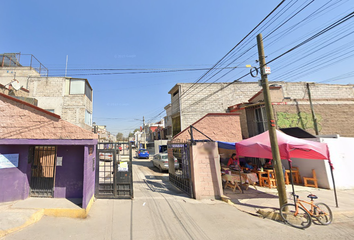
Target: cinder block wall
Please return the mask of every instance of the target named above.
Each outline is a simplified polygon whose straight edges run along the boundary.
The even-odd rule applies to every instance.
[[[255,82],[251,82],[249,83],[236,83],[224,88],[228,84],[224,83],[202,84],[197,84],[184,95],[180,98],[181,106],[181,129],[184,129],[208,113],[225,113],[228,107],[238,103],[245,102],[262,88]],[[193,84],[181,84],[181,94],[189,89]],[[178,100],[170,105],[175,108],[174,104],[178,104]]]
[[[354,121],[351,119],[354,111],[354,100],[350,101],[319,101],[313,100],[313,107],[317,120],[319,135],[327,135],[338,134],[344,137],[354,137]],[[315,134],[314,126],[311,111],[310,105],[308,101],[298,101],[296,105],[294,101],[286,105],[274,105],[274,110],[277,120],[277,125],[279,128],[294,127],[300,127],[304,126],[304,129],[312,134]]]
[[[171,97],[171,106],[174,110],[172,114],[176,112],[180,103],[181,125],[182,130],[189,126],[208,113],[222,113],[226,112],[228,107],[234,105],[241,103],[246,102],[258,92],[262,89],[258,84],[258,82],[241,82],[239,83],[235,83],[223,89],[229,83],[195,84],[191,89],[192,83],[186,83],[180,84],[180,90],[179,95],[183,96],[178,100]],[[313,99],[343,99],[354,98],[353,85],[318,84],[310,84],[311,95]],[[293,99],[308,99],[307,87],[305,82],[270,82],[270,84],[277,84],[282,86],[283,96]],[[247,132],[243,132],[244,135],[248,135]],[[184,95],[182,94],[187,91]]]
[[[29,86],[30,96],[35,97],[38,101],[38,107],[45,109],[54,109],[54,113],[60,115],[62,119],[81,127],[87,130],[91,130],[92,127],[86,124],[85,123],[85,112],[86,110],[92,113],[92,102],[84,95],[70,95],[66,94],[66,78],[60,77],[52,77],[48,78],[44,77],[40,77],[36,78],[33,77],[29,79]]]
[[[191,167],[194,195],[197,200],[204,199],[220,199],[223,194],[221,179],[220,162],[218,152],[217,143],[213,142],[209,142],[203,143],[199,142],[192,146],[191,155]]]

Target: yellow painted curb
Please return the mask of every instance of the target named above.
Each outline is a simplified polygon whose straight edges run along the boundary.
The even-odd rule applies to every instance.
[[[30,225],[39,221],[44,215],[49,216],[60,217],[81,218],[86,218],[95,200],[94,195],[90,200],[88,204],[86,209],[62,209],[58,208],[52,209],[41,209],[37,211],[22,225],[21,226],[6,230],[0,230],[0,238],[1,238],[9,234],[20,230]]]
[[[60,217],[79,218],[86,218],[95,200],[94,195],[90,200],[86,209],[44,209],[44,215],[49,216]]]
[[[36,212],[22,225],[21,226],[6,230],[0,231],[0,237],[4,237],[4,236],[14,232],[22,229],[32,224],[37,222],[42,218],[44,214],[44,210],[42,209]]]

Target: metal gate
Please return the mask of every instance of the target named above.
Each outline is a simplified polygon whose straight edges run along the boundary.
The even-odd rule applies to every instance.
[[[182,143],[169,143],[168,146],[169,149],[172,149],[172,154],[177,158],[180,165],[179,169],[174,172],[176,173],[169,173],[169,179],[171,183],[189,195],[189,196],[193,198],[193,190],[191,178],[190,152],[191,143],[189,142],[186,142]]]
[[[54,190],[54,186],[56,157],[56,146],[36,146],[34,147],[30,147],[29,156],[29,160],[31,163],[31,168],[30,191],[30,196],[35,197],[53,197]]]
[[[132,164],[132,148],[130,142],[116,143],[97,143],[97,157],[98,161],[96,161],[96,179],[95,194],[96,198],[133,198]]]

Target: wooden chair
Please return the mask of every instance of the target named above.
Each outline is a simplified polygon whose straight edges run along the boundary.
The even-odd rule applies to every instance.
[[[304,186],[309,187],[313,187],[318,188],[316,173],[314,169],[312,169],[312,173],[313,177],[312,178],[308,177],[303,177],[304,185]],[[313,182],[313,184],[307,183],[310,182],[308,181]]]
[[[260,181],[262,181],[262,185],[265,187],[270,187],[268,188],[276,187],[276,185],[275,172],[272,170],[265,170],[267,171],[267,175],[266,177],[262,177]]]

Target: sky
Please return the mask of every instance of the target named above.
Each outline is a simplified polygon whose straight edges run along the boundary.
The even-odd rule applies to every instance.
[[[164,0],[116,1],[106,0],[98,1],[81,0],[69,1],[15,0],[1,2],[0,53],[13,53],[32,54],[49,69],[49,76],[65,76],[66,59],[68,59],[67,77],[87,78],[93,89],[93,122],[99,125],[106,125],[108,131],[114,134],[121,132],[126,136],[135,129],[141,127],[144,116],[147,123],[153,123],[164,117],[163,108],[171,102],[169,91],[176,83],[211,82],[231,82],[250,72],[245,65],[257,66],[256,34],[263,33],[266,61],[275,60],[268,65],[273,69],[268,81],[299,81],[322,82],[332,84],[354,84],[353,61],[354,38],[352,33],[354,18],[349,19],[319,36],[314,35],[354,11],[354,4],[351,0],[343,1],[286,1],[222,61],[218,66],[222,68],[237,66],[237,69],[223,70],[215,76],[210,74],[200,80],[200,77],[208,71],[195,69],[209,69],[215,64],[238,43],[282,1],[278,0],[257,0],[237,1],[233,0],[213,1],[178,1]],[[246,82],[259,80],[248,75],[240,80]],[[193,71],[161,72],[161,70],[175,70],[177,69],[194,69]],[[302,43],[299,47],[281,57],[284,52]],[[129,71],[135,74],[116,69],[145,69]],[[135,73],[140,71],[149,73]]]

